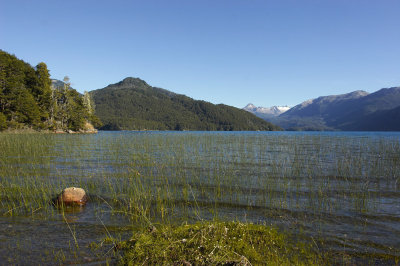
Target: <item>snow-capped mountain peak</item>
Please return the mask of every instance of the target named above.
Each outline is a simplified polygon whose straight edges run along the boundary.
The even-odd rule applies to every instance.
[[[243,108],[243,109],[256,115],[257,116],[265,119],[266,118],[274,117],[279,115],[285,112],[291,108],[287,106],[282,106],[262,107],[256,107],[254,104],[250,103]]]
[[[254,104],[250,103],[246,105],[243,109],[247,111],[254,110],[258,109],[257,108]]]

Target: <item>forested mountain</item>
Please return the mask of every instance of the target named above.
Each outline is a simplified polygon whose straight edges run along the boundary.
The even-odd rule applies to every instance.
[[[143,80],[136,78],[127,78],[122,81],[108,86],[102,89],[91,91],[90,93],[96,105],[95,112],[104,124],[103,129],[116,130],[120,129],[129,130],[279,130],[279,128],[243,110],[222,104],[215,105],[208,102],[195,100],[186,96],[177,94],[163,89],[150,86]]]
[[[399,130],[400,124],[399,116],[400,106],[400,87],[394,87],[392,88],[386,88],[370,94],[364,91],[355,91],[350,93],[339,95],[325,96],[306,101],[292,108],[278,117],[271,120],[286,129],[301,130],[335,130],[358,131],[394,131]]]
[[[0,50],[0,130],[9,129],[22,129],[27,128],[38,130],[86,131],[93,128],[89,122],[94,122],[99,125],[99,121],[95,116],[91,107],[89,93],[84,96],[80,95],[76,90],[70,88],[67,77],[62,87],[53,87],[49,72],[45,63],[40,63],[34,67],[12,55],[4,51]]]

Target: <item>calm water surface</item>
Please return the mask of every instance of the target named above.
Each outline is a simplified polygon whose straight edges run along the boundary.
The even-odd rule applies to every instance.
[[[358,254],[375,254],[400,256],[400,133],[353,132],[123,132],[101,132],[95,135],[48,135],[45,144],[36,143],[28,155],[4,151],[0,156],[2,170],[1,183],[3,187],[22,186],[27,178],[50,184],[56,190],[60,191],[66,186],[82,186],[88,191],[91,200],[85,208],[64,213],[51,207],[50,213],[41,209],[35,212],[10,215],[9,209],[1,208],[0,223],[0,261],[17,264],[29,264],[34,261],[46,264],[75,262],[85,264],[105,263],[105,257],[114,262],[110,249],[111,245],[101,244],[103,239],[110,234],[126,240],[137,225],[127,216],[116,211],[120,206],[135,201],[130,186],[142,186],[133,191],[149,191],[149,216],[156,222],[180,222],[214,218],[245,221],[275,225],[315,244],[317,248],[354,256]],[[160,201],[165,203],[165,216],[160,214]],[[20,138],[24,136],[8,135],[7,138]],[[94,248],[92,242],[99,244]]]

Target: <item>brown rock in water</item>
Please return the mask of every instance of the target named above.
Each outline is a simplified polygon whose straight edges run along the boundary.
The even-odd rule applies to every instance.
[[[85,190],[81,188],[71,187],[67,188],[66,187],[58,197],[58,202],[59,204],[70,205],[77,205],[81,206],[85,205],[88,199]]]

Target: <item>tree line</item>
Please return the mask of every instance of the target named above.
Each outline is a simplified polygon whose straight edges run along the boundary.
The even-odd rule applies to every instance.
[[[69,77],[65,77],[62,86],[53,86],[50,78],[50,74],[46,64],[42,62],[33,67],[31,65],[4,51],[0,50],[0,130],[31,128],[35,130],[46,130],[79,131],[87,129],[89,122],[96,127],[101,126],[101,122],[94,114],[94,106],[89,93],[82,95],[70,87]]]

